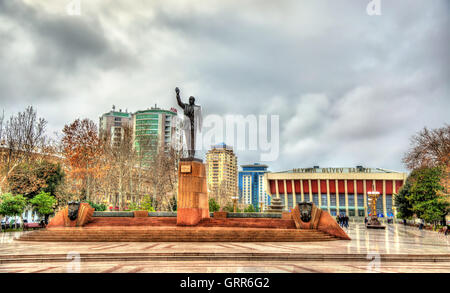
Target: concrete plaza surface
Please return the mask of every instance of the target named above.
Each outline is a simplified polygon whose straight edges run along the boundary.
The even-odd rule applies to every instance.
[[[420,230],[398,224],[388,224],[386,230],[369,230],[359,223],[351,223],[347,232],[352,239],[320,242],[216,242],[204,243],[182,242],[91,242],[87,243],[49,242],[29,242],[13,240],[19,233],[1,233],[0,258],[0,272],[80,272],[84,273],[99,272],[155,272],[168,273],[172,272],[197,273],[256,273],[317,272],[336,273],[405,272],[450,273],[450,237],[435,232]]]

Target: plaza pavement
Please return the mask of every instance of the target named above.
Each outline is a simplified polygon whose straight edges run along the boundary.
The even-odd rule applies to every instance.
[[[13,240],[19,233],[0,233],[0,272],[64,272],[73,271],[73,262],[67,261],[67,255],[80,255],[79,271],[83,273],[100,272],[112,272],[205,273],[282,273],[291,272],[295,273],[312,272],[342,273],[351,272],[359,273],[382,272],[409,272],[446,273],[450,272],[450,237],[430,231],[419,230],[413,227],[406,227],[400,224],[389,224],[385,230],[367,230],[362,223],[351,223],[347,232],[353,240],[347,241],[343,240],[319,242],[264,242],[246,243],[234,242],[212,243],[174,242],[100,242],[80,243],[54,242],[29,242]]]

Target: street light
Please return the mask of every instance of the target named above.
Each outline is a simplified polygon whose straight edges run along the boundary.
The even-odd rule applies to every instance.
[[[371,211],[371,215],[369,220],[367,224],[367,228],[375,228],[384,229],[385,227],[381,225],[379,221],[378,220],[376,206],[377,200],[380,195],[380,192],[379,192],[375,190],[367,192],[369,202],[369,206]]]

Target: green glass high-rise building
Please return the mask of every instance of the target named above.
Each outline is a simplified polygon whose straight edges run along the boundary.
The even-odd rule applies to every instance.
[[[181,143],[181,133],[179,125],[176,118],[177,114],[175,109],[167,110],[161,109],[155,106],[149,109],[137,111],[133,115],[132,121],[133,125],[134,145],[138,152],[144,152],[143,157],[151,157],[152,151],[159,150],[168,151],[171,145],[175,143]]]

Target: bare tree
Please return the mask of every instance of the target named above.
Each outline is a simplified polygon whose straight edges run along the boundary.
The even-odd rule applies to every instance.
[[[7,154],[4,157],[4,166],[7,166],[2,170],[2,176],[0,180],[0,189],[11,171],[24,160],[30,160],[38,154],[42,148],[45,141],[45,129],[48,122],[43,118],[37,118],[37,114],[33,107],[29,105],[24,112],[19,112],[16,116],[12,115],[3,127],[4,117],[2,113],[1,122],[1,137],[0,141],[4,139]]]
[[[102,187],[106,194],[113,198],[115,203],[122,209],[124,208],[128,197],[133,195],[133,170],[135,167],[136,157],[136,153],[133,147],[133,131],[131,127],[127,126],[120,128],[120,133],[116,133],[113,137],[118,139],[112,140],[111,138],[111,134],[108,133],[102,136],[103,140],[104,155],[103,164],[105,166],[106,174],[103,181]]]
[[[423,167],[432,167],[440,165],[449,166],[450,164],[450,125],[446,125],[443,127],[430,130],[425,127],[424,129],[411,137],[411,146],[409,150],[403,158],[403,161],[409,169],[413,169]]]
[[[154,154],[151,166],[148,171],[148,177],[152,186],[153,201],[155,204],[155,210],[163,210],[174,211],[174,207],[176,203],[176,199],[178,184],[178,164],[180,157],[181,159],[182,152],[169,147],[165,150],[161,147],[158,152]]]
[[[218,185],[214,186],[210,183],[209,188],[210,191],[209,196],[210,198],[214,198],[221,208],[222,208],[232,203],[232,200],[230,196],[230,189],[231,187],[229,183],[225,181],[221,181]]]
[[[3,133],[4,125],[3,127],[4,117],[4,110],[3,110],[1,115],[0,116],[0,148],[3,144]]]
[[[18,112],[18,118],[23,133],[24,151],[27,156],[25,157],[28,159],[30,154],[37,151],[38,149],[42,147],[45,140],[45,132],[47,121],[43,118],[37,118],[37,114],[33,107],[29,106],[24,112]]]

